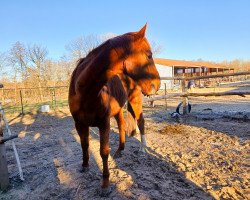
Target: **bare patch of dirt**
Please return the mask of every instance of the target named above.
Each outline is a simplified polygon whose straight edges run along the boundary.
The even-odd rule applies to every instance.
[[[156,103],[156,108],[145,107],[146,133],[148,153],[144,154],[138,150],[140,145],[138,135],[132,138],[127,138],[126,146],[122,157],[114,159],[112,156],[118,147],[119,139],[116,123],[112,119],[112,130],[110,137],[111,154],[109,161],[111,186],[113,191],[108,198],[113,199],[250,199],[249,187],[250,147],[249,134],[250,126],[249,121],[225,118],[221,117],[207,120],[200,118],[197,114],[203,113],[205,108],[211,108],[215,114],[217,110],[234,113],[234,109],[229,111],[226,105],[223,110],[216,101],[223,101],[219,97],[212,105],[212,99],[196,98],[190,101],[193,105],[193,111],[189,117],[181,118],[179,123],[170,117],[170,113],[174,111],[180,100],[176,98],[169,101],[167,111],[163,100]],[[11,185],[8,191],[0,193],[0,199],[100,199],[99,191],[102,175],[102,162],[99,153],[99,137],[97,128],[92,128],[90,142],[90,172],[80,173],[82,156],[78,136],[75,130],[73,121],[67,108],[59,111],[48,114],[17,116],[7,116],[11,123],[11,130],[17,133],[22,131],[22,138],[15,140],[23,168],[25,181],[20,182],[10,141],[6,143],[9,170]],[[249,98],[242,100],[235,112],[249,112]],[[237,99],[227,100],[232,106]]]

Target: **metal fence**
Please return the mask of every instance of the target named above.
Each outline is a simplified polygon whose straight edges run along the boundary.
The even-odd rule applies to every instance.
[[[4,108],[6,114],[7,113],[20,113],[25,114],[23,113],[38,111],[42,105],[49,105],[51,109],[55,109],[58,107],[67,106],[68,104],[68,86],[61,86],[59,87],[52,87],[32,88],[10,89],[8,89],[2,88],[0,94],[0,100]]]

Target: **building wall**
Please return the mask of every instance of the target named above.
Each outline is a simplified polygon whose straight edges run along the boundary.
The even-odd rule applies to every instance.
[[[171,66],[167,66],[156,64],[156,67],[159,73],[160,77],[173,77],[172,68]],[[161,80],[161,88],[159,89],[163,89],[166,87],[164,86],[166,82],[166,85],[167,89],[173,88],[172,87],[172,81],[170,80]]]

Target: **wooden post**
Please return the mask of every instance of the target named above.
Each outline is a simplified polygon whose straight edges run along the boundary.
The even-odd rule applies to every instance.
[[[201,76],[201,72],[202,68],[200,66],[199,71],[199,76]],[[199,79],[199,87],[201,87],[201,79]]]
[[[55,109],[57,107],[56,96],[56,90],[54,86],[54,97]]]
[[[7,163],[6,154],[5,144],[3,143],[1,144],[0,145],[0,189],[2,190],[6,190],[8,188],[9,184],[9,179]],[[2,124],[2,116],[0,112],[0,139],[4,138],[3,137]],[[0,108],[1,110],[1,105]]]
[[[176,67],[172,66],[172,77],[176,76],[175,75],[175,68]],[[173,79],[173,81],[174,81],[174,80]]]
[[[183,115],[186,115],[188,112],[188,97],[183,97]],[[185,81],[187,80],[183,79],[182,82],[182,91],[183,93],[186,92]]]
[[[4,144],[0,144],[0,189],[2,190],[6,190],[8,188],[9,184],[9,178],[7,165],[6,152],[5,148],[5,144],[3,143]]]
[[[150,104],[153,108],[155,106],[154,101],[153,99],[151,102],[150,100]],[[154,98],[154,94],[153,96],[150,98]]]
[[[167,91],[166,86],[167,88],[166,83],[164,83],[164,87],[165,95],[167,95]],[[167,110],[167,99],[165,97],[165,107]]]
[[[2,92],[2,97],[1,95],[2,99],[1,97],[2,101],[3,104],[4,100],[4,88],[3,87],[1,88]]]
[[[21,104],[22,115],[24,115],[23,101],[22,92],[22,90],[20,90],[20,98],[21,102],[20,100]]]
[[[19,172],[20,179],[23,180],[24,180],[23,175],[22,169],[21,166],[20,161],[16,147],[15,143],[13,142],[15,141],[12,141],[12,145],[14,152],[18,168]],[[1,106],[1,103],[0,106],[0,110],[2,118],[0,119],[3,119],[5,126],[7,130],[8,135],[10,136],[12,135],[11,131],[9,127],[9,124],[4,115],[4,112]]]

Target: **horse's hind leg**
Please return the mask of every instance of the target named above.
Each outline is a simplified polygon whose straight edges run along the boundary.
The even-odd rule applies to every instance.
[[[120,135],[119,143],[119,147],[116,152],[115,151],[114,157],[118,157],[121,156],[121,151],[123,151],[125,146],[125,122],[123,114],[123,109],[121,109],[117,115],[115,117],[116,120],[118,125],[119,131],[119,137]]]
[[[106,119],[100,127],[99,125],[100,135],[100,154],[102,158],[103,164],[103,178],[102,187],[101,196],[107,196],[111,191],[109,187],[109,177],[110,175],[108,165],[108,157],[110,152],[109,143],[110,122],[110,120],[108,119]]]
[[[81,147],[82,147],[83,161],[82,165],[83,169],[82,170],[83,172],[88,171],[89,163],[89,150],[88,152],[89,144],[89,128],[88,126],[84,126],[79,123],[74,124],[76,125],[76,129],[80,137]]]

